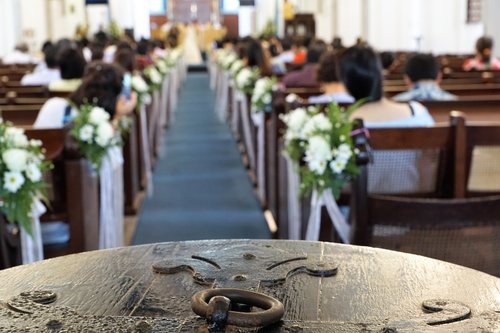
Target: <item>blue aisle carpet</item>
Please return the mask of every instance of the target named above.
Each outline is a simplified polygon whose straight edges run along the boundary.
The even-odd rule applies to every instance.
[[[138,225],[132,243],[136,245],[157,242],[208,239],[228,239],[241,238],[260,239],[271,238],[261,209],[254,194],[250,180],[242,163],[239,151],[227,125],[218,121],[214,111],[215,95],[209,88],[209,79],[207,73],[189,73],[186,84],[181,88],[175,121],[167,131],[165,139],[165,154],[157,163],[154,172],[154,197],[145,200],[140,213]]]

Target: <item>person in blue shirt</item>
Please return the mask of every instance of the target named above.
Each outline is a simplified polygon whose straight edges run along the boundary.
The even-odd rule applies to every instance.
[[[408,91],[398,94],[393,97],[393,100],[401,102],[410,101],[437,101],[456,100],[458,97],[445,91],[438,85],[441,79],[441,75],[439,65],[433,55],[418,53],[410,57],[407,61],[405,69],[405,81],[409,87]]]

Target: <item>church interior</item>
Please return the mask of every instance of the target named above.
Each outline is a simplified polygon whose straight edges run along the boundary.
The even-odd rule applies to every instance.
[[[497,332],[500,325],[500,162],[500,1],[491,0],[0,0],[0,277],[0,331],[13,332],[355,332]]]

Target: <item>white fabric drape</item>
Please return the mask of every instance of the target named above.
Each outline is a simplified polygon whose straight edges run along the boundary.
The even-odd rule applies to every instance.
[[[227,117],[228,90],[229,89],[230,73],[226,71],[221,74],[220,89],[218,96],[218,102],[216,110],[218,117],[221,122],[224,122]]]
[[[107,153],[103,158],[99,172],[100,188],[100,215],[99,248],[102,249],[124,246],[124,211],[123,168],[123,156],[121,147],[113,147],[108,149]]]
[[[266,189],[265,166],[265,128],[265,119],[264,112],[260,112],[256,113],[253,109],[252,112],[252,120],[254,125],[257,129],[257,165],[256,169],[257,177],[257,187],[259,195],[264,203],[266,200]]]
[[[139,112],[139,121],[141,129],[141,133],[140,142],[142,154],[141,158],[142,158],[145,171],[146,179],[146,192],[149,198],[153,193],[152,170],[151,155],[151,149],[149,144],[148,133],[147,121],[146,116],[146,111],[144,106],[142,106]]]
[[[240,112],[240,116],[242,123],[244,140],[251,171],[252,170],[256,170],[255,148],[251,133],[253,124],[250,121],[249,109],[248,105],[248,101],[247,97],[245,93],[238,90],[236,96],[240,106],[239,110]]]
[[[37,198],[33,201],[32,210],[32,235],[29,235],[26,230],[22,227],[20,228],[21,246],[22,260],[22,264],[27,264],[42,260],[44,260],[42,235],[41,230],[40,221],[39,219],[42,214],[45,213],[46,209],[41,200]]]
[[[298,173],[295,169],[295,165],[293,161],[285,154],[285,158],[287,162],[287,185],[288,193],[287,197],[288,213],[288,238],[291,240],[297,240],[301,239],[301,224],[302,217],[301,210],[301,206],[299,197],[300,193],[300,178]]]

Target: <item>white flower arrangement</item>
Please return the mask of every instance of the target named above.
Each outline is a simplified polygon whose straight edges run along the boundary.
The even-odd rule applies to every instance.
[[[138,100],[137,110],[140,110],[142,104],[143,105],[147,105],[151,103],[152,99],[150,94],[149,93],[150,89],[148,85],[145,80],[141,76],[136,74],[132,76],[131,84],[132,88],[133,91],[137,94]]]
[[[239,59],[237,55],[234,51],[227,51],[219,54],[218,62],[220,66],[224,69],[229,70],[234,62],[238,60]]]
[[[245,67],[245,63],[241,60],[239,59],[235,61],[234,61],[229,70],[231,73],[231,77],[234,79],[236,77],[240,70],[244,68]]]
[[[150,86],[150,90],[156,90],[160,88],[163,78],[159,71],[157,70],[155,66],[149,66],[144,69],[144,74],[150,83],[149,88]]]
[[[275,77],[271,78],[267,77],[264,77],[257,80],[255,84],[255,87],[253,92],[251,101],[252,105],[252,110],[256,112],[271,111],[272,107],[271,105],[272,99],[272,94],[275,89],[276,91],[277,84],[277,80]]]
[[[316,190],[320,193],[327,188],[331,189],[334,196],[338,197],[345,184],[353,179],[358,173],[358,168],[355,162],[356,150],[351,139],[352,125],[348,117],[360,103],[356,103],[345,109],[340,107],[334,102],[327,106],[325,114],[321,112],[320,106],[306,108],[302,107],[296,109],[280,117],[287,127],[284,134],[285,144],[285,153],[296,163],[301,179],[301,193]]]
[[[99,168],[102,159],[106,153],[107,149],[120,143],[119,137],[115,135],[115,130],[111,124],[109,114],[102,108],[88,104],[83,104],[79,109],[73,121],[74,125],[70,132],[77,144],[82,155],[86,157],[91,163],[95,169]]]
[[[2,199],[0,206],[0,210],[5,214],[8,221],[19,223],[30,235],[32,232],[32,222],[31,217],[32,207],[34,200],[39,198],[45,199],[45,190],[48,186],[42,178],[42,173],[51,167],[50,163],[44,161],[44,152],[42,148],[42,142],[39,140],[28,140],[23,129],[15,128],[11,124],[5,123],[0,119],[0,153],[1,157],[0,164],[0,196]]]
[[[252,94],[257,80],[260,75],[260,71],[256,68],[244,67],[246,68],[241,69],[235,78],[235,82],[236,86],[239,90],[251,95]]]

